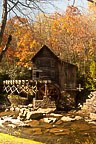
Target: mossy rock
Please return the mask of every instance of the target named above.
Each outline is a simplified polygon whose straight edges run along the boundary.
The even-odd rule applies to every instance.
[[[10,101],[11,105],[17,105],[15,106],[20,105],[27,105],[28,103],[28,98],[19,96],[20,95],[8,95],[8,100]]]

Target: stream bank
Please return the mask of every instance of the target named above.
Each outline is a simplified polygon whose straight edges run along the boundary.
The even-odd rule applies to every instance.
[[[22,120],[18,119],[19,113],[15,111],[12,111],[12,107],[11,110],[10,110],[6,112],[1,112],[0,115],[1,119],[0,120],[0,132],[7,133],[13,135],[17,137],[25,138],[41,142],[48,144],[72,144],[74,143],[79,144],[80,141],[82,141],[82,143],[87,140],[91,137],[96,136],[96,125],[90,124],[84,120],[84,115],[79,115],[76,111],[72,111],[68,112],[69,113],[57,111],[49,113],[43,113],[43,116],[32,119],[26,120],[27,119],[20,121]],[[78,140],[78,143],[75,142]],[[95,141],[96,143],[96,138]]]
[[[15,135],[16,137],[20,137],[29,139],[34,140],[48,144],[73,144],[84,144],[84,142],[89,141],[89,143],[96,143],[96,117],[92,118],[92,114],[91,108],[90,108],[90,112],[88,108],[94,106],[95,108],[95,104],[93,104],[92,99],[95,103],[96,92],[93,93],[91,93],[91,96],[88,101],[88,98],[86,101],[82,106],[81,104],[81,110],[77,111],[76,110],[72,110],[68,112],[60,111],[56,111],[56,109],[49,109],[51,108],[43,109],[38,109],[34,110],[32,104],[26,105],[12,106],[8,106],[5,110],[5,111],[0,113],[0,132],[7,133],[11,133],[11,135]],[[85,109],[85,105],[87,105],[86,108],[88,109]],[[94,112],[94,117],[95,115],[95,110]],[[90,101],[90,106],[89,104]]]

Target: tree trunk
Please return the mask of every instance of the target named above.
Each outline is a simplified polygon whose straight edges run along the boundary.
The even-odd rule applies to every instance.
[[[7,50],[9,46],[12,39],[12,37],[13,36],[9,35],[8,40],[5,46],[0,54],[0,63],[2,60],[3,56]]]
[[[1,45],[4,32],[6,24],[7,18],[7,0],[3,0],[3,9],[2,18],[0,30],[0,45]]]
[[[0,31],[0,47],[1,45],[3,36],[6,24],[7,18],[7,0],[3,0],[3,8],[2,17]],[[3,56],[7,50],[10,43],[12,39],[12,37],[13,36],[9,35],[8,40],[5,46],[0,54],[0,63],[2,60]]]

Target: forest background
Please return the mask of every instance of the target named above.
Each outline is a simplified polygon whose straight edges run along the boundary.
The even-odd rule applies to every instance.
[[[14,10],[15,15],[13,17],[9,17],[6,23],[6,24],[3,35],[1,44],[0,45],[0,51],[4,50],[5,45],[8,41],[8,37],[11,35],[12,39],[8,48],[6,52],[3,56],[0,65],[0,79],[30,79],[30,74],[28,70],[32,65],[31,60],[33,55],[45,44],[61,59],[67,62],[74,64],[78,66],[78,81],[82,83],[84,87],[90,90],[96,90],[96,35],[96,7],[95,0],[93,4],[93,2],[88,2],[88,12],[86,13],[82,13],[82,12],[76,5],[75,7],[75,2],[74,0],[72,5],[68,5],[65,11],[66,12],[62,11],[61,12],[55,11],[54,14],[46,14],[39,6],[39,11],[42,11],[42,13],[38,13],[34,20],[28,15],[23,14],[23,16],[18,16],[18,12],[17,14]],[[13,10],[14,7],[9,9],[9,11]],[[20,8],[19,11],[20,13]]]

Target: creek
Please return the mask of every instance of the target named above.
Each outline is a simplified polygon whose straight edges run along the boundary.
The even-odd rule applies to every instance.
[[[87,122],[85,122],[83,118],[80,120],[72,121],[68,121],[66,122],[62,121],[60,117],[58,117],[58,120],[54,121],[56,122],[51,121],[48,123],[44,122],[44,118],[31,120],[29,121],[30,127],[18,127],[18,126],[15,128],[8,127],[8,124],[10,124],[10,122],[6,121],[3,126],[5,127],[1,127],[0,125],[0,132],[3,133],[7,133],[16,136],[16,137],[20,137],[29,139],[34,140],[48,144],[80,144],[86,141],[88,141],[91,143],[93,140],[95,144],[96,142],[96,125],[92,124],[90,124]],[[9,116],[11,113],[11,115],[15,115],[15,116],[14,120],[17,117],[18,113],[9,111],[10,112],[1,112],[0,115],[1,118],[5,116]],[[60,112],[56,112],[60,114],[62,113],[62,116],[67,116],[74,117],[75,113],[75,112],[68,113]],[[47,115],[46,117],[48,117]]]

